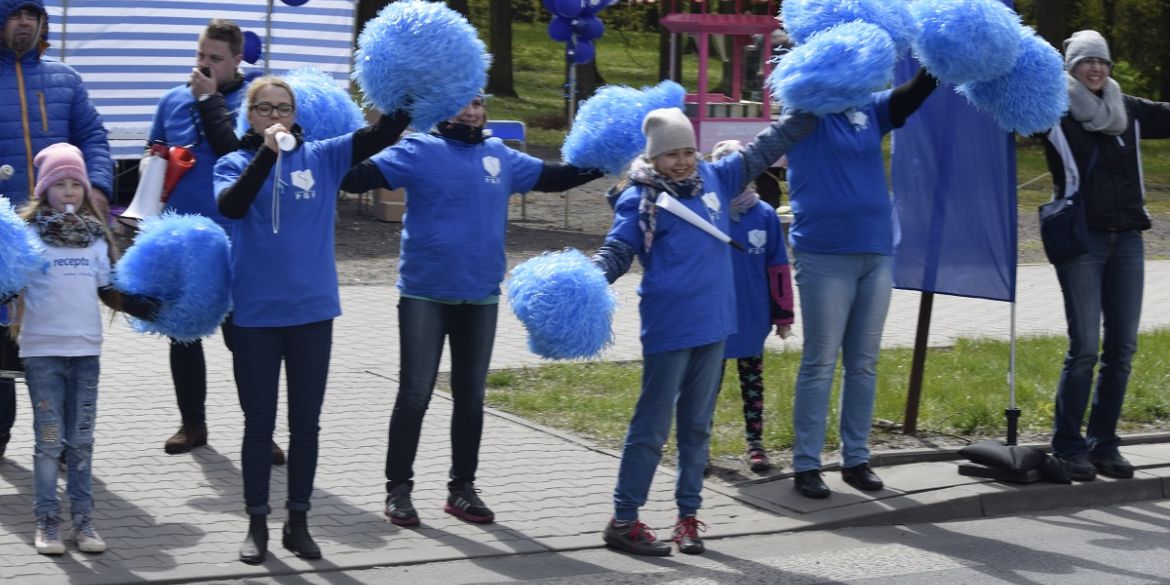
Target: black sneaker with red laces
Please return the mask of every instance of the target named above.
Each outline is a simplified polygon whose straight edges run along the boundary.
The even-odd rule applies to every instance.
[[[603,539],[606,545],[613,549],[637,555],[656,556],[667,556],[671,554],[671,545],[657,540],[654,531],[638,520],[622,523],[611,520],[603,531]]]
[[[708,526],[692,515],[682,517],[678,518],[672,534],[672,541],[678,544],[679,552],[686,554],[700,554],[706,551],[699,533],[707,530]]]

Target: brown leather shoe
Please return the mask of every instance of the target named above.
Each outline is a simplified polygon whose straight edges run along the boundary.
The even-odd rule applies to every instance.
[[[187,453],[196,447],[206,445],[208,436],[206,424],[190,425],[183,424],[173,436],[166,440],[164,447],[166,453],[171,454],[176,454]]]
[[[272,454],[272,465],[284,465],[286,462],[286,457],[284,452],[280,446],[273,440],[271,448]]]

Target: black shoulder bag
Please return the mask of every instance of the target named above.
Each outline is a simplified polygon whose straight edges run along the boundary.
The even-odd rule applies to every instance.
[[[1050,263],[1057,265],[1089,251],[1089,237],[1086,217],[1083,204],[1078,197],[1080,188],[1075,194],[1059,198],[1039,206],[1039,219],[1042,241],[1046,255]],[[1094,145],[1090,160],[1080,186],[1086,186],[1097,161],[1098,146]]]

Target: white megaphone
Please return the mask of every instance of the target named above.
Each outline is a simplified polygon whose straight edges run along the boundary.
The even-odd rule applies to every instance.
[[[297,146],[297,140],[291,133],[283,132],[277,132],[275,135],[275,139],[280,150],[286,152],[293,151]]]
[[[163,187],[168,166],[166,145],[160,143],[152,144],[147,154],[143,156],[139,164],[140,175],[137,189],[130,205],[119,217],[119,221],[134,228],[140,220],[160,214],[163,208]]]

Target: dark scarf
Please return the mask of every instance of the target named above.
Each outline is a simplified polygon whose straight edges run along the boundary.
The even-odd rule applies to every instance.
[[[628,179],[631,184],[641,188],[641,198],[639,206],[639,226],[643,232],[645,252],[649,253],[651,249],[656,225],[656,200],[659,193],[664,191],[679,199],[688,199],[701,195],[703,191],[703,183],[700,174],[697,170],[691,177],[678,182],[674,181],[655,171],[652,166],[636,166],[629,171]]]
[[[255,131],[250,127],[240,139],[240,148],[245,150],[258,151],[264,146],[264,135]],[[296,138],[298,146],[302,145],[305,141],[302,127],[298,124],[293,124],[290,133]]]
[[[47,245],[55,247],[80,248],[87,248],[99,239],[104,237],[103,227],[100,221],[88,215],[82,215],[52,211],[48,212],[39,212],[31,219],[30,223]]]
[[[460,123],[453,123],[445,121],[437,124],[434,134],[453,140],[474,145],[481,144],[485,139],[484,131],[483,127],[475,127]]]

